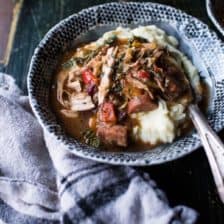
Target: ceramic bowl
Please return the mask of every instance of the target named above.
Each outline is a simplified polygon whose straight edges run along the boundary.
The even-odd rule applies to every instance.
[[[210,91],[208,119],[213,129],[218,131],[224,127],[224,47],[223,43],[219,40],[214,32],[210,31],[206,25],[197,19],[177,9],[164,5],[152,3],[132,3],[113,3],[105,4],[86,9],[61,21],[48,32],[37,47],[32,58],[28,76],[28,89],[30,102],[35,115],[45,131],[56,141],[68,150],[79,156],[90,159],[107,163],[127,165],[146,165],[159,164],[179,158],[197,149],[200,145],[200,141],[198,135],[194,132],[177,139],[171,144],[165,144],[155,148],[155,149],[142,152],[106,152],[83,144],[65,134],[63,128],[58,122],[49,105],[49,92],[52,78],[55,73],[55,69],[61,54],[70,48],[75,46],[81,42],[95,40],[104,32],[119,26],[135,27],[139,25],[144,25],[155,24],[164,29],[168,33],[177,37],[180,43],[179,47],[193,62],[198,69],[201,77],[208,84]]]

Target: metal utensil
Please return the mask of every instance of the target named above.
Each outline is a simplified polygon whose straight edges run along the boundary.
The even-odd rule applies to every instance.
[[[214,179],[221,201],[224,203],[224,145],[221,140],[216,133],[212,130],[203,114],[202,114],[200,110],[196,104],[191,104],[188,109],[189,109],[189,113],[195,127],[200,137],[201,141],[206,153],[211,169]]]
[[[198,104],[202,99],[203,96],[197,91],[193,88],[191,81],[188,76],[189,84],[191,86],[192,94],[194,99],[192,103],[188,107],[189,114],[194,125],[199,135],[202,144],[208,159],[213,176],[217,189],[219,195],[222,202],[224,203],[224,145],[218,135],[213,131],[204,115],[203,115],[198,106]],[[211,77],[214,77],[209,73],[212,73],[210,68],[201,59],[197,49],[192,42],[188,39],[183,38],[183,46],[185,49],[190,48],[194,55],[198,59],[194,63],[200,64],[200,68]],[[215,85],[215,83],[212,84]]]

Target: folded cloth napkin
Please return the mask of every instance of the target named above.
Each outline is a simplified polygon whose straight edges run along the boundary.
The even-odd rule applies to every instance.
[[[182,206],[170,208],[163,192],[158,189],[154,181],[151,180],[147,174],[141,173],[136,169],[129,167],[107,165],[79,158],[67,150],[59,143],[46,133],[43,135],[41,128],[31,111],[27,96],[23,96],[16,84],[13,78],[7,75],[0,73],[0,128],[1,132],[0,137],[0,222],[7,223],[78,223],[93,224],[91,223],[138,224],[152,224],[183,223],[188,224],[195,223],[198,214],[192,209]]]

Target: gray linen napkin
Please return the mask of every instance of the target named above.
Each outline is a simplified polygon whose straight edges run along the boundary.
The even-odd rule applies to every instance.
[[[147,174],[143,174],[130,167],[117,166],[113,166],[82,159],[69,152],[59,143],[46,133],[43,137],[42,130],[32,113],[28,102],[28,98],[24,96],[16,85],[12,77],[0,73],[0,128],[1,132],[0,137],[0,222],[9,223],[79,223],[91,224],[93,223],[136,224],[152,224],[183,223],[188,224],[195,223],[198,214],[193,210],[184,206],[178,206],[174,208],[170,208],[163,192],[158,189],[154,181],[151,180]]]

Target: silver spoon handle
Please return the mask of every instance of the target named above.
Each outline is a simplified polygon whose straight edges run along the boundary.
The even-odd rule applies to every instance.
[[[204,147],[213,175],[216,186],[221,200],[224,204],[224,145],[216,133],[212,130],[203,114],[201,112],[197,105],[190,105],[189,108],[190,116],[193,122],[195,127],[197,130],[201,140],[202,144]]]

